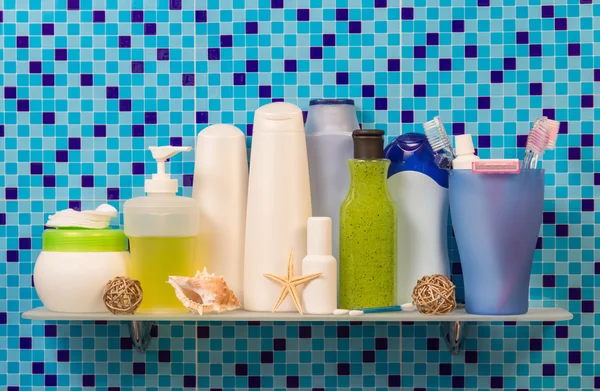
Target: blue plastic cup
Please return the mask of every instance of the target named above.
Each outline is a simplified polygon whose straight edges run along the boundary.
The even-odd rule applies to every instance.
[[[451,216],[461,262],[464,283],[466,312],[471,314],[490,315],[512,315],[523,314],[528,312],[529,286],[532,263],[543,216],[544,186],[544,170],[524,170],[517,174],[475,174],[470,170],[451,170],[449,180],[449,197]]]

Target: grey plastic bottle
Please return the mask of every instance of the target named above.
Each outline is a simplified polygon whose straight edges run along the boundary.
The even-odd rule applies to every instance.
[[[326,216],[332,218],[333,256],[339,260],[339,219],[340,207],[347,194],[350,184],[350,178],[347,161],[353,158],[353,147],[352,132],[359,128],[354,101],[347,99],[311,99],[305,127],[306,132],[312,203],[314,216]]]

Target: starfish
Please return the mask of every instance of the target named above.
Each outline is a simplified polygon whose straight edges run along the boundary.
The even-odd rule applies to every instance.
[[[264,276],[283,285],[282,291],[272,311],[275,312],[279,307],[287,296],[289,294],[290,294],[298,311],[301,315],[303,314],[302,307],[297,289],[298,286],[319,277],[323,273],[316,273],[304,276],[294,277],[294,262],[293,249],[289,255],[287,277],[278,276],[273,274],[264,274]]]

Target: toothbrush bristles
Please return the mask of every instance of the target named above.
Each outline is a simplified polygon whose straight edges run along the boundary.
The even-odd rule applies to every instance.
[[[424,123],[423,126],[427,139],[432,148],[434,152],[445,150],[452,156],[454,156],[451,142],[448,136],[443,124],[438,116],[436,116],[430,121]]]
[[[545,122],[545,126],[547,130],[547,135],[548,137],[546,145],[546,150],[551,150],[555,149],[557,137],[559,132],[560,126],[560,122],[554,120],[546,119]]]
[[[558,121],[551,120],[546,117],[543,117],[536,120],[533,125],[528,136],[526,149],[541,155],[546,150],[554,149],[560,125]]]

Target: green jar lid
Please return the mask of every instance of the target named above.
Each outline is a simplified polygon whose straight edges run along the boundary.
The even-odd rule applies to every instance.
[[[93,229],[61,228],[59,229],[46,229],[42,236],[42,247],[43,251],[56,252],[122,252],[128,250],[128,242],[123,230],[108,229]]]

